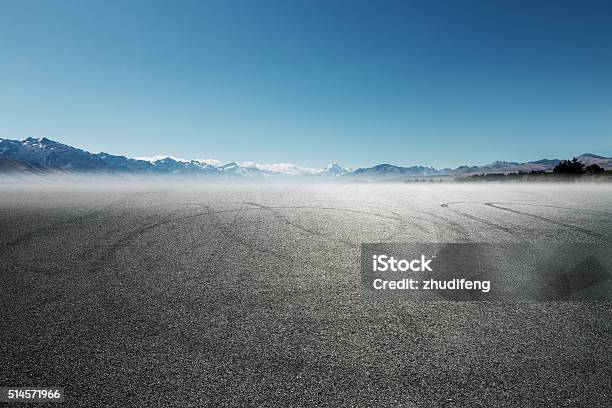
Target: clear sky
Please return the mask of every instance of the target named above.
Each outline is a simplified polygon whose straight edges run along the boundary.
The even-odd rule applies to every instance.
[[[166,154],[183,158],[215,158],[223,161],[288,162],[317,168],[334,161],[353,167],[382,163],[431,165],[439,167],[486,163],[498,159],[517,161],[567,157],[587,152],[612,156],[612,2],[566,1],[342,1],[292,0],[172,1],[0,0],[0,137],[19,139],[44,136],[91,151],[140,156]]]

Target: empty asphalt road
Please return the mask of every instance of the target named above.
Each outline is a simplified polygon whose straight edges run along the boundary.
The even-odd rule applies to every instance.
[[[493,302],[418,302],[364,298],[359,273],[361,242],[548,242],[612,244],[612,187],[607,185],[507,184],[298,185],[280,184],[96,184],[0,185],[0,386],[63,386],[67,406],[104,407],[288,406],[525,407],[610,407],[612,396],[612,307],[610,303],[552,302],[497,303]]]

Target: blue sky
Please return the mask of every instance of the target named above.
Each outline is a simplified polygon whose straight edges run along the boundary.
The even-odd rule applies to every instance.
[[[439,167],[486,163],[498,159],[524,161],[590,152],[612,156],[612,2],[596,2],[468,1],[192,1],[59,1],[0,0],[0,138],[46,137],[90,150],[137,156],[167,154],[184,158],[215,158],[223,161],[290,162],[319,168],[332,161],[353,167],[382,163],[431,165]]]

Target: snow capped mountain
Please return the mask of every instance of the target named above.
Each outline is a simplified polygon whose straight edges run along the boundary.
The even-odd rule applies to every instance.
[[[198,163],[209,165],[215,167],[216,167],[221,164],[221,162],[220,160],[212,159],[195,159],[195,161],[200,162]]]
[[[281,175],[298,176],[314,174],[319,171],[316,169],[303,167],[290,163],[278,163],[266,164],[251,162],[244,162],[239,165],[248,168],[255,168],[269,175]]]
[[[25,163],[38,165],[44,168],[80,172],[106,172],[119,173],[123,172],[136,173],[171,174],[200,175],[216,175],[257,177],[279,175],[288,175],[295,176],[318,173],[316,169],[306,168],[289,163],[261,164],[251,162],[239,163],[233,162],[218,167],[219,161],[213,159],[191,160],[180,159],[170,156],[139,157],[133,158],[103,152],[94,154],[45,138],[27,138],[22,141],[5,139],[0,139],[0,157]],[[20,166],[11,166],[12,169]],[[5,168],[10,167],[6,163]]]
[[[218,173],[218,169],[211,165],[194,160],[186,161],[182,161],[176,160],[170,157],[166,157],[155,161],[151,163],[153,165],[156,172],[161,172],[175,174],[202,173]]]
[[[325,168],[316,173],[317,174],[323,176],[334,177],[338,177],[347,174],[351,172],[351,169],[345,168],[342,167],[335,162],[333,162]]]
[[[120,156],[112,155],[108,153],[101,152],[95,155],[103,160],[107,164],[117,170],[121,169],[128,171],[152,171],[154,167],[153,164],[147,161],[128,158],[124,156]]]
[[[155,155],[153,156],[142,156],[134,157],[135,160],[140,160],[149,162],[153,163],[153,162],[169,158],[180,162],[185,162],[189,161],[189,160],[177,158],[169,155]]]
[[[317,174],[319,171],[315,169],[298,166],[290,163],[280,163],[266,164],[251,162],[232,162],[216,167],[224,173],[230,175],[238,175],[251,177],[272,176],[303,176]]]
[[[485,173],[506,173],[537,170],[550,171],[561,161],[557,159],[543,159],[527,163],[496,161],[480,166],[463,166],[439,170],[432,167],[420,166],[403,167],[390,164],[380,164],[370,167],[352,170],[333,163],[320,170],[287,163],[278,163],[266,164],[251,162],[231,162],[220,166],[219,160],[209,159],[188,160],[167,156],[141,157],[132,158],[103,152],[95,154],[45,138],[35,138],[29,137],[21,141],[0,138],[0,172],[34,172],[41,173],[57,171],[74,172],[153,174],[164,175],[215,176],[259,178],[280,177],[309,177],[354,179],[365,180],[399,180],[412,178],[462,176]],[[612,158],[586,153],[576,158],[586,165],[597,164],[605,169],[612,169]]]
[[[254,166],[245,166],[241,165],[236,162],[232,162],[221,166],[217,167],[222,173],[227,175],[234,176],[259,177],[264,176],[267,174],[258,168]]]
[[[3,139],[0,142],[0,156],[6,158],[68,171],[102,171],[107,170],[109,166],[100,158],[88,152],[45,138],[34,138],[28,137],[22,141]]]
[[[150,157],[138,157],[130,160],[149,164],[142,167],[150,167],[151,170],[158,172],[182,173],[197,172],[214,173],[218,172],[214,164],[219,162],[213,159],[191,160],[181,159],[165,155],[157,155]]]

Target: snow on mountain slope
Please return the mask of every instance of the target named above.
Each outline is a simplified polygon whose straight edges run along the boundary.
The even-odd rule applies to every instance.
[[[0,140],[0,156],[11,159],[21,161],[32,164],[37,164],[53,168],[71,171],[100,171],[109,170],[109,166],[100,158],[86,151],[69,146],[43,137],[36,139],[29,137],[21,141],[4,139]]]
[[[322,170],[300,166],[290,163],[277,163],[267,164],[252,162],[231,162],[220,166],[218,160],[210,159],[188,160],[167,156],[139,157],[134,158],[102,152],[95,154],[46,138],[35,138],[29,137],[21,141],[0,138],[0,158],[5,159],[1,172],[7,169],[34,169],[38,171],[99,172],[203,175],[247,177],[295,176],[321,177],[340,177],[371,180],[389,180],[407,178],[450,176],[464,176],[483,173],[508,173],[522,171],[551,171],[561,161],[557,159],[543,159],[525,163],[502,161],[496,161],[480,166],[460,166],[454,169],[449,168],[440,170],[426,166],[414,166],[406,167],[389,164],[379,164],[374,166],[352,170],[333,163]],[[576,158],[586,165],[597,164],[606,169],[612,169],[612,158],[586,153]]]

